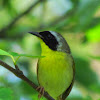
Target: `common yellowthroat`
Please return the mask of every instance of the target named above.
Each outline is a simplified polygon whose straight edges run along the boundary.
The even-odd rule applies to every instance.
[[[68,44],[64,38],[59,34],[55,32],[51,31],[45,31],[41,32],[28,32],[40,38],[40,40],[42,51],[42,56],[46,56],[44,58],[40,58],[38,62],[37,71],[38,83],[39,81],[40,86],[44,88],[44,90],[48,92],[48,94],[56,100],[65,100],[66,98],[69,94],[72,88],[74,80],[75,72],[75,66],[73,58],[71,54],[71,52]]]

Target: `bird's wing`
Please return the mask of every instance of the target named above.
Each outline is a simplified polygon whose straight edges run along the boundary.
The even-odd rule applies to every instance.
[[[73,86],[75,75],[75,63],[73,58],[72,56],[73,62],[73,67],[72,65],[73,69],[73,79],[70,85],[66,90],[61,96],[61,100],[65,100],[69,94]]]
[[[39,65],[39,60],[38,58],[37,65],[37,76],[38,84],[40,85],[38,77],[38,73]]]

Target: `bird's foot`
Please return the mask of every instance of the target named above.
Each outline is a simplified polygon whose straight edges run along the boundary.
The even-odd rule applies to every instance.
[[[39,95],[38,96],[39,100],[40,100],[40,99],[44,94],[44,88],[42,86],[38,86],[36,90],[40,91],[39,92]]]

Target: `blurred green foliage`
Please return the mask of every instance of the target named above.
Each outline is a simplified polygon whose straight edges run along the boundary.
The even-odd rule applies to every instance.
[[[75,62],[76,66],[76,70],[75,81],[74,86],[69,96],[66,100],[99,100],[100,98],[100,0],[38,0],[4,0],[0,0],[0,49],[10,52],[10,51],[15,52],[19,54],[25,54],[39,56],[41,53],[41,49],[39,41],[37,38],[27,33],[30,31],[38,31],[49,30],[56,31],[64,36],[70,46]],[[10,72],[1,66],[0,67],[0,100],[38,100],[38,93],[27,84],[18,78],[16,77]],[[37,59],[33,58],[21,57],[18,61],[17,63],[23,71],[26,76],[37,84],[38,84],[36,72]],[[6,61],[9,65],[13,66],[12,60],[5,56],[0,56],[0,60]],[[43,100],[47,100],[44,98],[40,99]]]
[[[11,89],[9,88],[0,88],[0,100],[12,100],[13,98],[13,93]],[[6,95],[5,96],[5,94],[6,94]]]

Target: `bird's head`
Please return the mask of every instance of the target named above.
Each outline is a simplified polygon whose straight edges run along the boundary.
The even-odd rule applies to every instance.
[[[50,48],[49,49],[53,50],[54,51],[58,51],[63,52],[70,53],[70,49],[69,46],[64,38],[59,34],[55,32],[51,31],[45,31],[41,32],[28,32],[38,37],[42,40],[43,44],[44,42],[46,46]],[[44,48],[43,46],[42,48]]]

